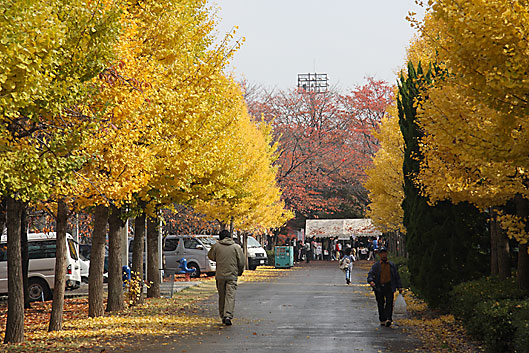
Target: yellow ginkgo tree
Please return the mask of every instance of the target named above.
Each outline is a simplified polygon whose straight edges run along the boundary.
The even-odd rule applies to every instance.
[[[375,133],[375,137],[380,141],[379,148],[374,157],[372,166],[366,170],[367,178],[364,185],[369,192],[370,205],[369,206],[368,215],[372,220],[374,225],[382,231],[405,231],[402,222],[403,217],[402,202],[404,198],[403,183],[403,140],[398,123],[398,119],[395,113],[389,113],[382,120],[380,126],[380,131]],[[393,105],[391,111],[395,110]]]
[[[119,9],[110,1],[18,1],[12,0],[2,4],[0,43],[0,138],[2,143],[0,153],[0,190],[8,202],[9,308],[5,342],[19,342],[23,340],[23,300],[20,255],[20,214],[26,203],[54,199],[67,186],[75,183],[74,173],[83,162],[83,156],[74,152],[90,134],[90,130],[98,120],[86,107],[93,88],[90,82],[105,66],[112,57],[112,50],[117,34]],[[61,217],[57,216],[57,258],[55,291],[60,295],[64,290],[66,241],[65,213],[61,212]],[[53,302],[50,330],[61,329],[62,299]]]
[[[233,130],[231,140],[237,142],[230,145],[226,144],[224,148],[226,152],[223,158],[216,160],[219,169],[224,171],[215,182],[224,185],[208,200],[199,200],[194,208],[199,212],[219,221],[223,226],[230,224],[242,231],[256,231],[280,227],[292,216],[291,212],[286,211],[276,179],[277,168],[273,166],[277,145],[272,143],[271,126],[263,122],[256,122],[247,114],[245,105],[241,104],[237,129]]]
[[[238,43],[232,44],[229,35],[219,44],[215,44],[213,33],[215,22],[205,1],[174,1],[145,1],[129,4],[124,11],[123,22],[124,33],[118,52],[121,60],[106,77],[110,88],[105,89],[101,102],[112,101],[106,131],[101,132],[102,138],[94,149],[94,161],[86,167],[94,173],[86,175],[86,189],[91,191],[86,198],[92,200],[97,198],[120,201],[122,205],[138,209],[138,213],[156,218],[157,210],[173,203],[184,203],[212,192],[211,178],[222,171],[212,169],[212,161],[225,154],[218,144],[237,126],[232,107],[241,100],[241,94],[223,71]],[[159,296],[159,284],[156,228],[148,225],[149,281],[153,282],[148,291],[149,296]],[[136,245],[142,241],[139,235],[134,243],[134,253],[141,251]],[[134,259],[142,259],[141,255],[133,257],[133,267],[140,268]],[[94,183],[94,176],[101,179]]]
[[[529,219],[528,208],[529,192],[526,174],[529,167],[528,145],[529,123],[526,117],[529,111],[529,105],[526,98],[529,92],[527,69],[528,61],[529,8],[527,1],[441,0],[430,3],[423,29],[434,25],[436,34],[422,37],[437,54],[441,67],[444,71],[422,95],[419,112],[421,125],[425,132],[422,148],[425,156],[419,181],[432,200],[449,199],[455,202],[469,201],[483,208],[502,205],[508,200],[513,199],[517,206],[517,214],[499,218],[510,236],[517,239],[520,245],[518,268],[518,282],[521,287],[529,289],[529,257],[527,244]]]

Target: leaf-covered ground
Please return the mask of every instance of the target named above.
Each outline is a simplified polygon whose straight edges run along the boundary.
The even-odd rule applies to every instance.
[[[423,342],[423,346],[416,351],[446,353],[452,352],[463,353],[473,353],[485,351],[479,344],[471,340],[459,322],[450,314],[443,314],[430,309],[423,301],[415,297],[412,292],[406,292],[405,296],[409,318],[398,320],[399,324],[412,334],[418,337]]]
[[[96,318],[88,318],[88,298],[69,299],[65,300],[64,323],[64,330],[51,333],[47,332],[48,321],[51,310],[51,302],[36,302],[25,313],[25,342],[20,344],[12,344],[1,346],[7,352],[59,352],[63,351],[96,352],[130,349],[142,342],[152,342],[161,337],[166,341],[172,338],[180,338],[184,336],[200,336],[203,329],[219,323],[215,316],[202,314],[207,310],[200,302],[216,292],[214,277],[202,277],[200,285],[188,288],[175,294],[173,298],[147,299],[144,304],[128,308],[117,314]],[[289,270],[270,267],[258,267],[257,271],[247,271],[239,278],[240,282],[259,281],[269,281],[286,274]],[[4,331],[7,315],[7,306],[5,302],[0,305],[0,338],[3,342]]]

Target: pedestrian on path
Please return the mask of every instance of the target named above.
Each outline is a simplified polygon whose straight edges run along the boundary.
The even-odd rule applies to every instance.
[[[216,263],[216,282],[219,298],[219,313],[223,323],[226,325],[232,325],[235,303],[235,295],[237,287],[237,277],[243,274],[245,266],[245,258],[241,247],[231,239],[230,234],[227,230],[222,230],[219,235],[219,241],[213,245],[208,253],[208,258]]]
[[[373,241],[370,239],[367,246],[369,254],[367,258],[368,262],[369,261],[375,260],[374,251]]]
[[[380,261],[375,262],[368,274],[367,281],[371,286],[373,288],[378,306],[378,310],[380,325],[383,326],[390,327],[392,323],[393,304],[394,292],[398,289],[401,294],[402,292],[402,286],[400,276],[394,263],[387,260],[387,249],[384,247],[379,247],[379,253]]]
[[[303,250],[305,255],[306,263],[308,263],[310,262],[310,258],[312,255],[310,249],[311,251],[311,246],[309,241],[307,241],[304,243]]]
[[[342,257],[341,250],[342,252],[342,245],[338,240],[335,245],[335,248],[336,258],[339,259]]]
[[[351,248],[347,248],[346,247],[344,256],[340,259],[339,264],[340,269],[342,269],[345,273],[346,284],[350,284],[350,278],[354,260],[351,254]]]
[[[295,239],[293,239],[292,242],[294,258],[294,263],[297,263],[299,260],[298,256],[298,252],[299,242]]]

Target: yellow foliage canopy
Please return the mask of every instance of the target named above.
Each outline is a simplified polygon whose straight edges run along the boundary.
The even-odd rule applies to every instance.
[[[417,180],[432,202],[445,199],[455,202],[469,201],[482,208],[503,204],[517,195],[529,198],[526,173],[529,167],[529,126],[528,113],[529,79],[527,73],[529,62],[529,3],[524,0],[468,0],[441,0],[429,2],[428,15],[422,27],[422,39],[431,52],[435,52],[443,71],[425,91],[418,105],[419,123],[425,133],[421,146],[424,157]],[[500,220],[512,236],[521,241],[527,236],[518,230],[513,220]]]
[[[285,206],[281,198],[281,192],[276,182],[277,168],[271,166],[275,157],[276,145],[272,145],[271,126],[262,122],[258,126],[248,114],[245,105],[241,103],[238,118],[238,128],[231,130],[231,140],[238,143],[224,145],[225,152],[224,157],[216,160],[216,168],[223,169],[224,173],[216,182],[224,184],[225,188],[218,191],[213,199],[208,201],[199,201],[196,206],[197,211],[205,214],[226,224],[233,218],[234,226],[242,230],[256,230],[282,226],[293,215],[285,210]]]
[[[403,211],[401,205],[404,198],[403,183],[403,140],[398,121],[395,103],[390,108],[390,110],[382,120],[380,126],[380,131],[375,134],[380,143],[380,147],[374,157],[372,166],[366,170],[367,179],[364,185],[369,192],[369,198],[371,202],[369,206],[368,215],[372,220],[375,226],[382,231],[392,231],[397,230],[404,231],[402,222],[403,216]]]

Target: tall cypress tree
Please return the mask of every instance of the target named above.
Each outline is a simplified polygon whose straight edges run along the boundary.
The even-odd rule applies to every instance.
[[[488,270],[488,258],[479,245],[486,236],[486,218],[473,205],[462,203],[455,205],[448,201],[439,202],[433,206],[429,205],[427,197],[422,196],[413,178],[419,173],[420,163],[423,157],[419,148],[419,143],[424,134],[417,124],[417,115],[416,102],[423,87],[432,82],[433,77],[442,75],[439,69],[430,67],[425,73],[420,63],[416,69],[410,61],[407,78],[401,75],[397,100],[400,126],[405,143],[403,168],[404,176],[404,200],[402,204],[404,215],[403,223],[407,230],[406,243],[409,255],[409,268],[411,275],[411,283],[415,291],[431,305],[435,307],[442,307],[446,302],[450,290],[456,284],[480,275]]]

